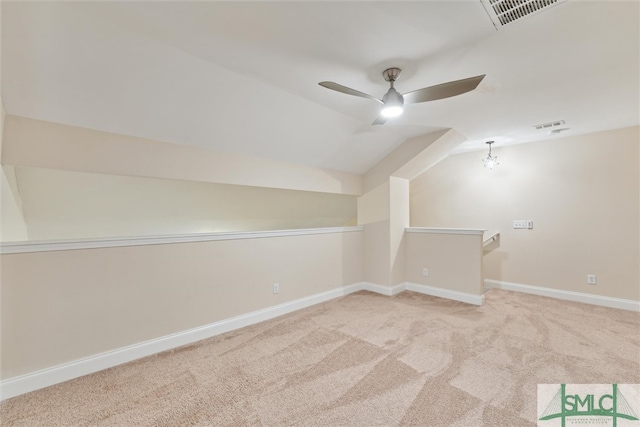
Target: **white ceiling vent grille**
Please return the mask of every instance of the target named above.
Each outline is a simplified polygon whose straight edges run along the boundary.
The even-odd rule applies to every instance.
[[[552,6],[565,2],[567,0],[480,0],[497,30],[503,26],[521,19],[541,12]]]
[[[565,124],[565,120],[559,120],[557,121],[551,122],[535,125],[532,126],[537,130],[540,130],[552,128],[560,126]]]

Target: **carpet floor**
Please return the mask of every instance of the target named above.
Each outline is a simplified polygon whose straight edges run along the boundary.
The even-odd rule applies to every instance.
[[[537,411],[537,383],[640,383],[640,314],[507,291],[490,290],[482,307],[406,292],[390,297],[363,291],[203,341],[10,399],[0,404],[1,425],[58,426],[64,425],[173,426],[181,425],[352,426],[393,425],[439,426],[536,426]]]

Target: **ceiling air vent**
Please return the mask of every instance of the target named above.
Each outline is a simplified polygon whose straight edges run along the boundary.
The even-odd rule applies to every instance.
[[[481,1],[493,23],[496,29],[500,29],[503,26],[521,19],[541,12],[552,6],[565,2],[567,0],[481,0]]]
[[[541,130],[548,129],[560,126],[565,124],[565,120],[557,120],[559,121],[555,121],[536,125],[532,126],[537,130]]]

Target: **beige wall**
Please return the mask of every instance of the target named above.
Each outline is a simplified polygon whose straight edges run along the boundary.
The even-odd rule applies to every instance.
[[[412,180],[426,170],[432,167],[449,156],[451,151],[467,139],[467,138],[452,128],[440,133],[422,136],[416,139],[423,140],[429,140],[433,138],[428,144],[427,148],[418,153],[392,174],[392,176],[408,180]]]
[[[2,160],[4,125],[6,113],[4,106],[3,98],[2,81],[3,81],[2,76],[2,53],[0,48],[0,164],[5,164]],[[0,45],[2,40],[2,5],[0,2]]]
[[[366,282],[379,285],[389,286],[391,282],[390,267],[390,244],[389,219],[377,222],[371,223],[364,225],[363,249],[364,269],[363,277]]]
[[[5,125],[5,135],[3,151],[4,164],[107,174],[140,176],[299,190],[343,194],[360,195],[362,190],[362,176],[353,174],[316,168],[237,154],[218,152],[192,147],[54,123],[7,115]]]
[[[367,193],[387,181],[390,176],[410,180],[447,157],[450,151],[466,140],[464,136],[453,129],[447,129],[435,132],[409,139],[382,159],[365,174],[363,180],[363,191]]]
[[[1,165],[0,178],[0,242],[29,240],[29,235],[27,225],[24,219],[21,196],[18,190],[14,167]]]
[[[357,224],[362,225],[385,220],[388,220],[390,215],[389,184],[388,180],[372,190],[357,198]]]
[[[378,285],[394,286],[404,282],[405,255],[404,234],[405,228],[409,226],[409,180],[445,158],[449,151],[465,140],[456,130],[449,129],[417,137],[406,141],[399,147],[381,160],[365,174],[363,180],[365,193],[358,198],[358,225],[365,225],[365,280]]]
[[[401,178],[390,177],[389,181],[390,195],[389,193],[390,207],[389,232],[390,234],[390,285],[394,286],[405,282],[405,247],[404,242],[405,234],[405,230],[409,225],[409,181]]]
[[[482,235],[445,234],[419,233],[408,232],[405,236],[405,277],[408,282],[436,287],[454,291],[478,295],[483,294],[482,251]],[[423,275],[423,268],[428,268],[428,276]]]
[[[426,169],[446,158],[449,152],[466,139],[453,129],[449,129],[417,137],[406,141],[399,147],[381,160],[365,174],[363,181],[365,193],[358,198],[358,225],[365,225],[365,280],[378,285],[393,286],[404,283],[405,253],[404,236],[405,228],[409,226],[409,181]]]
[[[356,197],[347,195],[187,181],[87,173],[27,167],[15,167],[30,240],[41,240],[177,234],[212,232],[332,227],[356,225]]]
[[[432,144],[448,131],[444,130],[407,140],[397,148],[382,159],[365,174],[363,181],[363,188],[365,193],[370,191],[384,183],[397,171],[413,159],[420,153],[424,151]]]
[[[5,241],[28,240],[28,232],[26,224],[23,217],[22,204],[16,181],[14,168],[4,165],[2,161],[2,151],[4,136],[4,131],[5,111],[0,98],[0,242]]]
[[[342,226],[356,224],[356,197],[361,192],[362,176],[235,154],[215,152],[191,147],[7,115],[3,133],[2,156],[4,167],[1,182],[3,215],[1,241],[88,238],[241,230],[261,230]]]
[[[363,281],[362,232],[341,233],[222,241],[1,255],[2,293],[1,310],[2,332],[2,375],[4,379],[207,324],[346,285]],[[272,284],[280,283],[280,294],[272,294]]]
[[[411,182],[411,225],[418,227],[454,227],[499,230],[501,234],[500,247],[484,255],[485,278],[536,286],[635,300],[640,300],[640,241],[639,127],[635,127],[493,149],[501,165],[491,170],[483,169],[481,159],[487,155],[484,151],[451,156]],[[534,221],[534,230],[513,230],[512,220],[529,219]],[[585,282],[587,274],[597,274],[598,284],[592,287]]]
[[[390,248],[389,220],[390,216],[390,185],[388,180],[358,198],[358,225],[364,225],[364,280],[370,283],[388,285],[390,278],[389,266]]]
[[[3,159],[2,153],[3,149],[4,131],[4,125],[6,114],[3,103],[2,104],[1,91],[0,93],[0,164],[3,164],[2,157]],[[0,74],[0,82],[1,80],[1,72]],[[0,70],[1,68],[1,63],[0,65]],[[0,89],[1,90],[1,86]]]

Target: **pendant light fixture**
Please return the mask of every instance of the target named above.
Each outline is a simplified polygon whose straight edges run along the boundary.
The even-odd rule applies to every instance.
[[[484,167],[489,169],[491,170],[495,166],[500,165],[497,161],[497,156],[492,156],[491,153],[491,144],[495,143],[493,141],[489,141],[485,143],[489,145],[489,152],[487,157],[482,160],[484,164]]]

